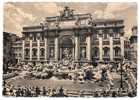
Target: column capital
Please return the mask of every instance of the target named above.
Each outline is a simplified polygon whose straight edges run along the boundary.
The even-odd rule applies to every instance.
[[[74,34],[75,36],[79,36],[80,34],[79,33],[79,29],[72,29],[74,30]]]
[[[33,37],[33,36],[30,32],[29,37],[31,40]]]
[[[55,38],[59,37],[59,33],[57,31],[55,34]]]
[[[91,36],[93,34],[91,32],[87,32],[86,35],[87,36]]]
[[[102,34],[98,34],[99,37],[102,38]]]
[[[112,28],[111,30],[110,28],[109,33],[109,35],[112,37],[114,33]]]
[[[124,36],[124,29],[122,27],[120,30],[120,35],[123,36]]]
[[[25,37],[20,38],[22,39],[23,42],[25,39]]]
[[[40,39],[40,35],[41,37],[40,33],[37,33],[36,37],[37,35],[37,39]]]
[[[101,37],[103,36],[103,34],[102,30],[99,30],[98,36]]]
[[[98,33],[99,36],[102,36],[103,32],[103,30],[101,28]]]
[[[112,37],[113,37],[113,34],[115,33],[110,33],[109,36]]]

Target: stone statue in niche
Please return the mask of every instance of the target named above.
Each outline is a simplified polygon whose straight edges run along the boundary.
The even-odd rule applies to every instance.
[[[70,57],[70,49],[69,48],[65,48],[63,54],[65,59],[69,59]]]
[[[69,64],[72,59],[72,53],[70,48],[65,48],[63,51],[63,63],[62,61],[63,65],[69,65]]]
[[[51,49],[50,52],[50,57],[54,57],[54,49]]]
[[[84,49],[82,49],[81,54],[82,58],[85,58],[86,54],[85,56],[86,50]]]

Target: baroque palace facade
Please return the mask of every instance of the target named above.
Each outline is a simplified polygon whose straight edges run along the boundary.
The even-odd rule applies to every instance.
[[[39,25],[35,26],[27,26],[23,27],[23,31],[22,32],[23,36],[22,43],[22,61],[27,62],[31,62],[35,63],[39,62],[43,63],[49,61],[58,61],[67,60],[77,62],[108,62],[119,61],[125,58],[127,59],[127,58],[129,51],[128,52],[129,45],[129,41],[125,40],[124,35],[124,27],[123,20],[121,19],[96,19],[94,20],[91,15],[92,14],[74,14],[73,10],[68,7],[65,7],[63,11],[61,11],[59,16],[49,17],[46,18],[44,22]]]

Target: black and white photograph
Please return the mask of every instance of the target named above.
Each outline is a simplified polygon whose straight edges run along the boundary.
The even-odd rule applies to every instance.
[[[5,2],[3,5],[3,49],[2,82],[2,96],[7,97],[84,97],[89,98],[112,97],[110,98],[119,97],[131,97],[133,98],[137,96],[137,57],[138,59],[137,52],[138,27],[137,12],[137,2]]]

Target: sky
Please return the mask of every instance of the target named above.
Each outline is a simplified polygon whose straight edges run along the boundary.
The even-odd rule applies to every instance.
[[[132,2],[128,3],[105,3],[101,3],[96,2],[90,3],[86,2],[88,3],[70,3],[56,2],[58,3],[52,2],[14,2],[9,2],[4,4],[4,30],[5,32],[9,32],[19,35],[17,36],[22,36],[22,30],[23,26],[38,25],[43,21],[45,17],[59,15],[59,13],[65,6],[69,6],[70,8],[75,10],[74,13],[91,13],[94,19],[124,19],[125,31],[125,35],[126,37],[130,37],[131,35],[131,29],[132,27],[137,25],[137,4]]]

